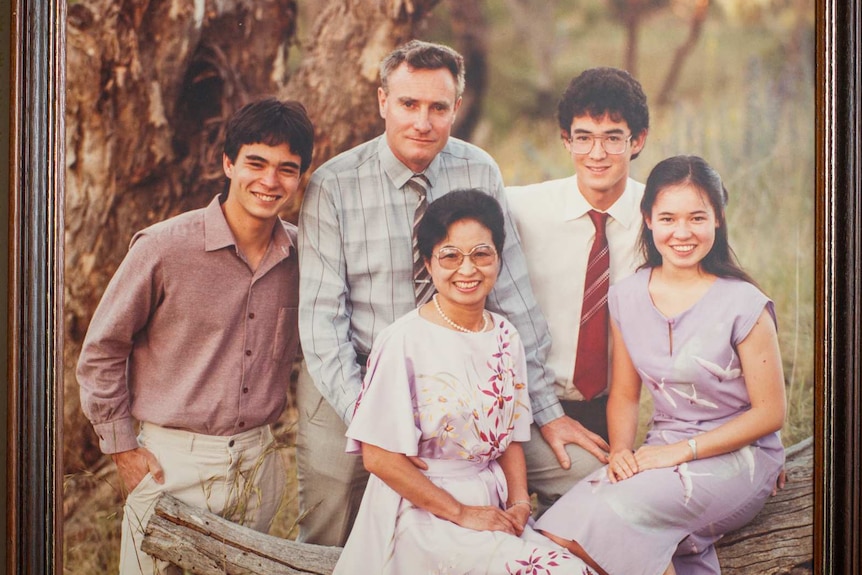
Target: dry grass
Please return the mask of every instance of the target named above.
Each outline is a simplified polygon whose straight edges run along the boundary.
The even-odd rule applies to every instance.
[[[123,497],[118,486],[119,481],[112,463],[107,458],[98,472],[83,472],[67,476],[64,481],[65,511],[63,551],[63,569],[65,574],[74,575],[115,572],[119,563],[121,523],[123,511]],[[294,540],[298,531],[296,520],[298,510],[295,453],[295,436],[296,411],[289,408],[274,429],[275,439],[287,470],[285,492],[279,508],[273,520],[270,534]],[[229,510],[231,516],[241,516],[243,512],[241,508]]]

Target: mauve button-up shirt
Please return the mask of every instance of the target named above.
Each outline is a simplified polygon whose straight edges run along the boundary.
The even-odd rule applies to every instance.
[[[284,221],[276,224],[270,246],[255,272],[240,253],[216,197],[206,208],[187,212],[138,232],[131,241],[130,250],[110,282],[93,317],[79,359],[77,373],[83,410],[94,426],[104,454],[137,448],[135,420],[204,434],[226,436],[276,421],[285,406],[289,379],[297,347],[298,262],[295,245],[296,227]]]

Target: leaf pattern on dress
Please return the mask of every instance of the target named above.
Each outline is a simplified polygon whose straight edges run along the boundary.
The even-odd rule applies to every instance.
[[[515,362],[511,352],[514,334],[504,321],[499,323],[496,339],[496,349],[487,362],[468,368],[467,373],[476,373],[476,378],[460,379],[451,373],[417,374],[417,388],[422,399],[416,402],[416,414],[434,427],[423,427],[423,437],[419,440],[423,446],[433,442],[442,450],[447,442],[460,446],[459,456],[470,461],[487,461],[498,458],[509,445],[516,421],[528,407],[519,397],[527,392],[526,383],[518,379]]]
[[[548,575],[556,572],[551,568],[561,567],[565,567],[561,562],[570,560],[574,557],[568,553],[552,550],[541,550],[535,547],[528,558],[524,560],[514,560],[515,565],[506,564],[507,573],[511,575]],[[592,571],[585,567],[581,575],[593,575]]]

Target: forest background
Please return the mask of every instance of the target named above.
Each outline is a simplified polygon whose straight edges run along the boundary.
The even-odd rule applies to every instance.
[[[221,0],[72,0],[68,2],[64,431],[64,572],[72,574],[112,571],[117,565],[122,497],[112,463],[99,453],[95,436],[80,412],[74,366],[92,311],[136,230],[185,210],[204,206],[224,183],[220,159],[224,119],[243,102],[265,95],[295,98],[305,102],[317,128],[314,167],[339,152],[383,131],[376,104],[377,62],[395,46],[412,37],[448,43],[467,57],[468,88],[454,133],[486,149],[498,161],[507,185],[525,184],[572,174],[571,161],[562,145],[554,116],[557,98],[572,77],[590,66],[613,66],[628,69],[642,82],[650,103],[651,126],[646,148],[632,165],[632,176],[642,182],[656,162],[675,154],[699,154],[719,170],[730,193],[728,216],[731,243],[743,264],[776,303],[789,406],[783,439],[789,446],[813,433],[814,193],[814,0]],[[296,487],[293,474],[273,533],[295,537]],[[292,474],[294,413],[290,403],[277,429]],[[297,204],[284,216],[295,221]]]

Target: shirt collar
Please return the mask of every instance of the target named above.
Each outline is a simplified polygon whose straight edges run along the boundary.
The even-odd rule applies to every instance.
[[[394,154],[388,144],[385,133],[378,138],[378,151],[382,168],[396,188],[402,188],[414,174],[411,170],[400,161]],[[432,191],[439,176],[441,162],[440,157],[440,153],[438,153],[423,173],[429,182],[429,202],[433,196]]]
[[[209,203],[204,212],[205,251],[214,251],[228,247],[236,247],[236,241],[221,209],[220,194]],[[272,246],[274,253],[278,254],[279,260],[288,257],[291,249],[296,249],[294,244],[284,227],[280,217],[273,228]]]
[[[220,196],[215,196],[205,209],[204,216],[205,251],[213,251],[232,246],[236,247],[236,241],[228,225],[221,208]]]
[[[634,225],[640,225],[641,215],[637,197],[633,189],[634,181],[629,178],[622,195],[617,200],[606,212],[616,221],[627,229]],[[572,191],[566,194],[566,203],[564,211],[564,220],[570,220],[577,219],[586,215],[593,208],[580,192],[577,186],[577,176],[572,176],[566,183],[566,189]]]

